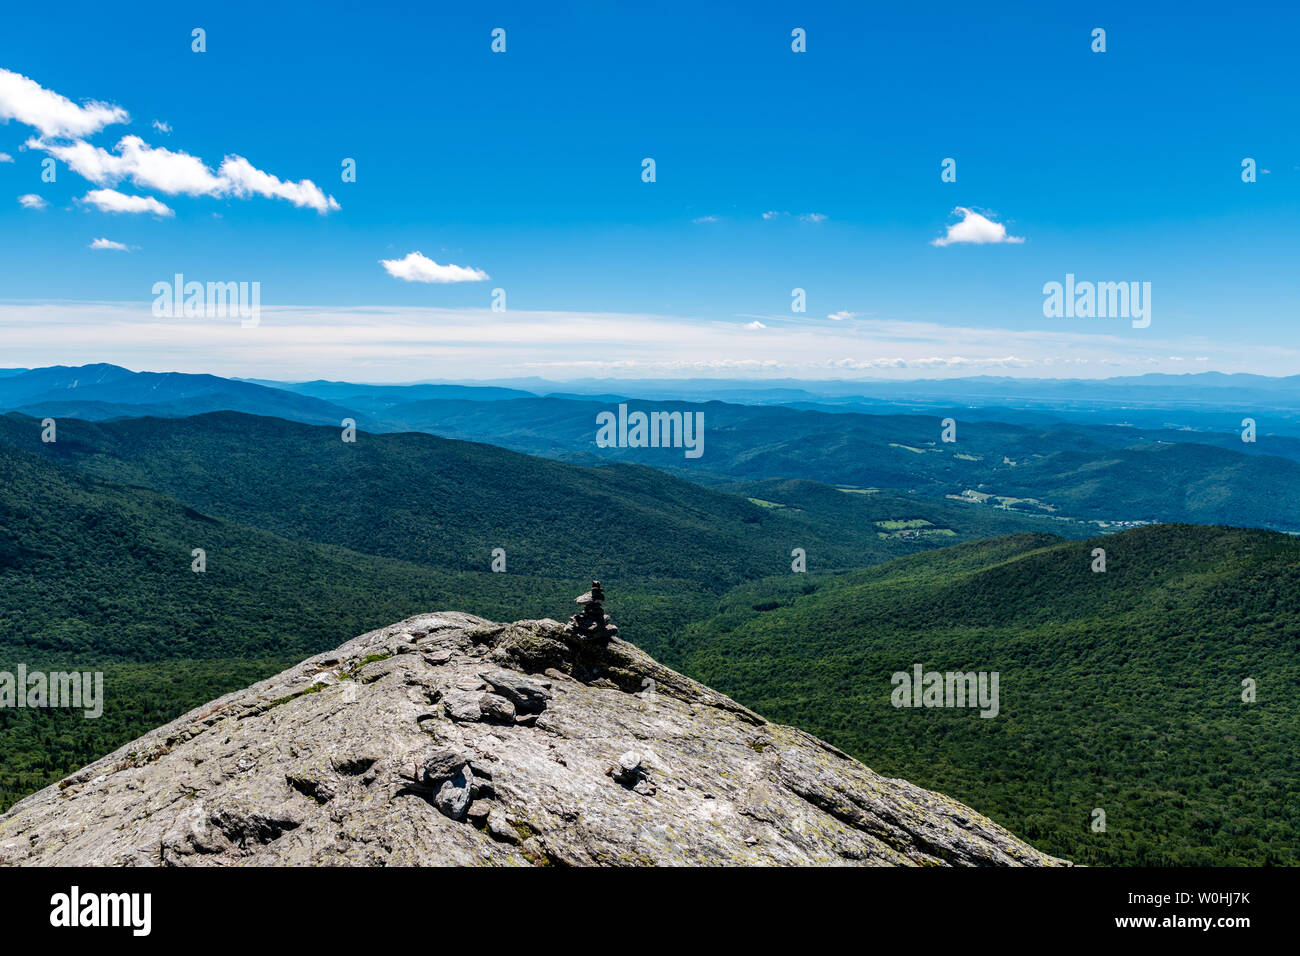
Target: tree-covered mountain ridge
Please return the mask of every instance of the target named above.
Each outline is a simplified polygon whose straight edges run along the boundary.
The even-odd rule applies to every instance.
[[[713,618],[687,627],[672,649],[676,665],[747,704],[798,724],[883,768],[974,802],[1005,825],[1078,862],[1141,864],[1300,863],[1300,773],[1293,745],[1300,729],[1300,543],[1289,535],[1225,527],[1155,525],[1087,541],[1062,541],[1034,534],[964,544],[778,590],[766,585],[742,585],[723,598]],[[892,676],[923,672],[997,672],[1001,701],[996,719],[982,719],[970,708],[896,706]],[[1099,809],[1107,829],[1092,829]]]

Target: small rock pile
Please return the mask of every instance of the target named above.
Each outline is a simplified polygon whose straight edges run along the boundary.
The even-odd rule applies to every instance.
[[[610,616],[604,613],[603,605],[604,595],[599,581],[593,581],[591,590],[576,598],[575,603],[583,606],[582,613],[571,617],[569,624],[582,637],[593,639],[607,639],[618,635],[618,627],[613,625]]]
[[[469,680],[448,691],[442,698],[445,716],[458,723],[482,722],[506,725],[533,726],[553,695],[551,682],[529,677],[503,669],[492,669],[479,672],[477,680]]]
[[[606,774],[624,787],[642,795],[648,796],[655,794],[655,789],[649,778],[649,772],[640,754],[635,751],[628,751],[620,756],[617,763],[607,769]]]

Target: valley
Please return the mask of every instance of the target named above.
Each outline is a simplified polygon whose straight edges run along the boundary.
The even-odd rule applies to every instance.
[[[104,672],[109,703],[102,718],[88,722],[65,712],[0,709],[0,804],[5,804],[225,689],[240,686],[373,627],[431,609],[461,607],[498,619],[566,617],[573,586],[599,576],[617,595],[620,620],[645,648],[665,646],[687,623],[705,617],[722,594],[739,583],[789,573],[791,547],[804,547],[812,571],[838,572],[924,549],[930,542],[880,539],[872,522],[918,513],[952,531],[951,541],[1039,528],[1039,519],[966,513],[958,504],[845,494],[813,482],[757,483],[752,496],[782,502],[778,509],[751,504],[744,489],[713,489],[633,465],[577,466],[423,434],[361,435],[355,444],[343,443],[338,429],[225,412],[182,418],[60,423],[57,442],[41,442],[41,421],[13,414],[0,416],[0,669],[95,665]],[[507,573],[491,572],[493,549],[505,551]],[[192,571],[193,549],[205,551],[206,571]]]
[[[1298,784],[1287,744],[1300,730],[1283,700],[1299,685],[1300,543],[1265,529],[1295,521],[1295,461],[1200,443],[1131,442],[1128,431],[967,421],[956,444],[941,442],[936,418],[733,405],[667,406],[704,417],[707,453],[692,463],[676,448],[597,447],[592,401],[522,397],[513,391],[432,386],[417,399],[419,427],[393,431],[392,409],[333,392],[289,399],[343,404],[253,414],[237,408],[178,413],[234,404],[211,382],[145,378],[151,392],[183,391],[160,417],[116,375],[103,373],[120,416],[58,419],[57,441],[43,443],[40,417],[0,414],[0,664],[102,670],[108,707],[97,721],[58,711],[0,710],[0,808],[195,705],[392,620],[450,607],[501,620],[567,616],[574,587],[601,578],[625,636],[666,663],[759,711],[813,732],[882,771],[952,794],[1051,853],[1090,864],[1296,863],[1294,808],[1283,797]],[[979,710],[892,707],[890,675],[914,670],[990,675],[999,700]],[[64,408],[57,386],[26,409],[45,416]],[[336,414],[356,415],[355,441],[345,441]],[[1239,700],[1244,678],[1265,689],[1252,705]],[[1089,570],[1096,547],[1107,551],[1106,573]],[[1087,821],[1102,808],[1109,830],[1095,834]],[[191,570],[194,548],[205,553],[204,573]]]

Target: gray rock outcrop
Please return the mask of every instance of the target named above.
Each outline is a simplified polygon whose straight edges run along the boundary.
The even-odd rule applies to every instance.
[[[0,865],[719,865],[1062,865],[967,807],[901,780],[885,778],[804,731],[770,723],[740,704],[663,666],[613,634],[596,641],[552,620],[497,624],[458,612],[423,615],[361,636],[260,683],[214,700],[14,805],[0,820]]]

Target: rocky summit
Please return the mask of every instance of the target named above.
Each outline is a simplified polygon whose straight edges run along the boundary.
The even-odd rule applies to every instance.
[[[262,682],[212,701],[14,805],[0,820],[0,864],[79,865],[1063,865],[956,801],[896,779],[885,778],[810,734],[768,721],[734,701],[661,665],[593,620],[591,631],[550,620],[497,624],[456,611],[422,615],[366,634]]]

